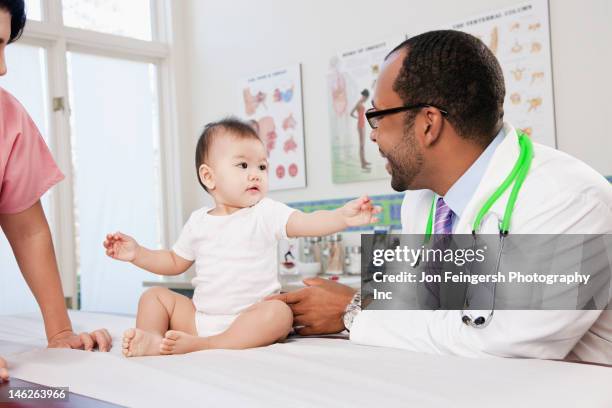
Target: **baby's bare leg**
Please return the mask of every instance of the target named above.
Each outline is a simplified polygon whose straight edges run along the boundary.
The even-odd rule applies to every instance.
[[[128,330],[124,333],[123,344],[123,354],[128,357],[139,356],[146,356],[164,354],[160,347],[164,335],[169,328],[183,331],[192,335],[196,335],[195,322],[195,311],[192,301],[186,297],[161,287],[154,287],[147,290],[141,297],[139,302],[136,327]]]
[[[162,342],[162,348],[168,350],[168,354],[180,354],[207,349],[242,349],[266,346],[284,339],[292,329],[293,317],[291,309],[283,302],[276,300],[269,300],[254,305],[239,315],[226,331],[217,335],[206,337],[199,337],[175,330],[171,330],[167,332]]]
[[[8,373],[6,361],[0,357],[0,383],[1,383],[8,380]]]

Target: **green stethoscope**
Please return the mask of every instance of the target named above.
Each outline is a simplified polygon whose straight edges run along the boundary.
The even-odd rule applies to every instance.
[[[472,228],[472,232],[475,246],[477,234],[480,230],[483,220],[491,208],[512,184],[512,189],[508,199],[504,213],[503,218],[499,223],[500,247],[497,259],[496,271],[499,269],[503,247],[504,239],[509,233],[510,224],[517,198],[523,183],[529,171],[534,154],[533,145],[530,139],[526,134],[519,130],[517,131],[520,150],[520,154],[513,168],[504,181],[488,199],[482,207],[474,220]],[[461,312],[463,324],[478,328],[483,328],[487,326],[491,320],[494,312],[495,298],[495,287],[493,290],[493,306],[487,318],[480,316],[474,319],[466,314],[463,308]],[[425,233],[425,240],[428,242],[432,234],[435,206],[437,195],[434,195],[430,209],[428,220]],[[469,306],[467,292],[464,304],[465,308]]]

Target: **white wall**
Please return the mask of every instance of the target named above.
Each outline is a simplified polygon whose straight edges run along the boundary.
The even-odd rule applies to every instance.
[[[471,0],[467,1],[431,0],[427,2],[388,0],[230,0],[185,0],[182,26],[186,59],[184,95],[189,98],[188,111],[189,125],[182,128],[188,134],[182,134],[183,205],[185,217],[204,201],[204,193],[196,182],[193,160],[195,141],[204,124],[234,112],[238,103],[237,80],[251,73],[297,62],[302,63],[308,188],[270,193],[275,200],[290,201],[355,196],[363,193],[376,194],[392,192],[387,181],[379,181],[336,185],[332,183],[327,108],[326,76],[329,58],[336,52],[404,33],[419,33],[481,13],[522,3],[514,0]],[[612,117],[612,45],[612,3],[608,0],[550,0],[550,10],[554,84],[558,147],[588,163],[603,174],[612,175],[612,138],[606,120]]]
[[[612,176],[612,129],[608,123],[612,116],[612,2],[608,0],[552,0],[550,8],[553,56],[553,70],[558,148],[581,159],[606,176]]]

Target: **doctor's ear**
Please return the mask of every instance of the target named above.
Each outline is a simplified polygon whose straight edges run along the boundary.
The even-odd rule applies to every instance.
[[[214,190],[215,186],[214,175],[212,170],[207,164],[203,164],[199,167],[198,172],[199,178],[202,184],[204,184],[209,191]]]
[[[434,108],[424,108],[424,120],[422,124],[422,128],[424,136],[424,144],[427,146],[434,144],[438,139],[442,131],[444,123],[444,118],[441,112]]]

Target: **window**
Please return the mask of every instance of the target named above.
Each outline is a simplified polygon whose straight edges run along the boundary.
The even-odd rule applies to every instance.
[[[120,230],[132,236],[148,249],[161,247],[158,192],[159,178],[158,119],[156,79],[156,67],[152,64],[78,53],[69,53],[68,58],[70,97],[72,104],[71,132],[75,178],[75,211],[78,239],[82,309],[87,310],[123,313],[127,310],[136,310],[143,280],[150,279],[149,273],[138,269],[127,263],[118,262],[106,257],[100,242],[107,233]]]
[[[63,15],[64,23],[68,26],[96,31],[144,40],[152,40],[151,19],[151,0],[63,0]]]
[[[38,127],[42,135],[46,138],[49,129],[48,120],[48,95],[46,55],[46,51],[44,47],[30,45],[17,42],[6,47],[5,51],[8,70],[6,75],[0,78],[0,85],[14,95],[26,109]]]
[[[40,0],[26,0],[25,2],[26,6],[26,10],[27,18],[31,20],[36,20],[40,21],[42,18],[42,13]]]
[[[170,36],[158,27],[169,28],[167,12],[173,4],[167,0],[26,0],[29,20],[38,20],[36,24],[30,24],[19,41],[6,47],[8,75],[0,79],[0,84],[15,95],[26,108],[40,129],[66,179],[44,196],[43,203],[52,231],[65,295],[75,307],[79,298],[85,310],[128,313],[135,312],[144,279],[151,279],[149,274],[106,257],[102,245],[105,233],[120,230],[133,236],[144,245],[156,249],[173,241],[180,230],[181,208],[177,169],[172,166],[162,167],[162,163],[177,162],[176,127],[170,46],[164,40]],[[35,304],[22,279],[7,243],[0,238],[0,309],[4,314],[31,311]],[[13,293],[4,293],[7,288],[19,288]]]

